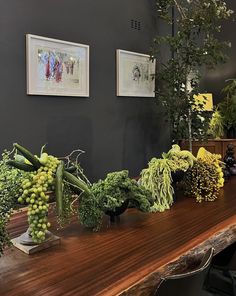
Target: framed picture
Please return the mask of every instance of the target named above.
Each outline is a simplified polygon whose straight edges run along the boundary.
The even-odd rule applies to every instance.
[[[26,36],[27,83],[27,94],[32,95],[72,96],[77,97],[89,97],[89,46],[65,41],[28,34]]]
[[[117,50],[117,96],[142,97],[155,97],[155,78],[156,60],[150,60],[150,56],[148,55],[122,50]]]

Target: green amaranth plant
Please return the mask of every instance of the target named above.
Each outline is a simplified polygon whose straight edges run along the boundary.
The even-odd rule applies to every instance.
[[[185,150],[181,150],[178,145],[173,145],[168,153],[163,153],[163,158],[161,159],[153,158],[149,163],[147,169],[142,170],[141,175],[141,184],[152,193],[152,197],[156,200],[150,211],[155,212],[159,211],[162,212],[170,208],[173,203],[173,198],[174,190],[172,186],[172,178],[171,174],[177,171],[187,171],[193,165],[195,158],[190,152]]]
[[[171,169],[170,168],[168,159],[161,159],[153,158],[149,163],[147,169],[142,170],[141,175],[141,183],[145,188],[151,192],[154,199],[155,199],[155,203],[151,209],[151,211],[155,212],[157,211],[162,212],[170,207],[173,203],[173,195],[174,191],[172,185]]]
[[[204,111],[204,103],[196,108],[196,103],[193,97],[194,94],[198,94],[200,90],[199,86],[200,84],[201,73],[206,67],[211,69],[220,63],[225,62],[226,58],[224,51],[230,44],[219,40],[216,33],[221,32],[221,24],[223,20],[227,20],[234,11],[228,9],[225,1],[221,0],[156,0],[158,15],[168,24],[176,29],[174,33],[163,36],[159,36],[155,37],[152,51],[153,57],[159,57],[160,48],[164,45],[170,49],[171,57],[163,64],[157,67],[157,98],[166,109],[166,114],[172,128],[172,137],[174,141],[183,138],[189,138],[191,151],[191,146],[192,138],[204,138],[208,129],[208,119],[207,115]],[[173,7],[175,13],[175,17],[170,16],[170,12]]]

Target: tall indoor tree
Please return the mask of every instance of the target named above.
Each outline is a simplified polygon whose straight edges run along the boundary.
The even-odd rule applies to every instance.
[[[164,106],[172,129],[172,139],[177,140],[183,138],[188,138],[190,143],[190,151],[193,138],[203,138],[208,127],[207,121],[204,115],[204,102],[197,107],[193,95],[199,93],[199,86],[203,68],[206,67],[211,69],[220,63],[225,62],[226,58],[225,49],[230,46],[230,43],[220,41],[217,35],[221,30],[222,21],[229,19],[233,11],[227,8],[226,2],[222,0],[157,0],[156,3],[159,16],[165,22],[172,27],[171,34],[163,36],[157,36],[154,40],[152,52],[153,56],[158,58],[161,46],[168,46],[170,50],[170,57],[166,62],[159,65],[157,75],[157,97]]]

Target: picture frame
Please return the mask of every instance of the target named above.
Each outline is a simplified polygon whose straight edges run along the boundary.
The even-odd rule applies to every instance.
[[[126,97],[155,97],[155,79],[156,61],[155,59],[151,60],[150,55],[118,49],[117,49],[116,53],[117,73],[117,96]]]
[[[87,45],[38,36],[39,35],[26,34],[26,50],[27,94],[32,95],[61,96],[84,97],[89,97],[89,45]]]

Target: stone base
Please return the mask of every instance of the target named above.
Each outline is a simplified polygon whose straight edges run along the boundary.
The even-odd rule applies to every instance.
[[[46,249],[60,244],[60,237],[56,236],[52,234],[49,239],[42,243],[37,245],[28,245],[22,244],[22,236],[20,236],[11,240],[12,244],[17,248],[27,254],[30,255]]]

